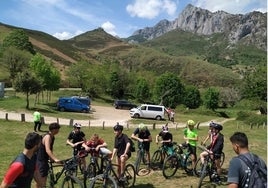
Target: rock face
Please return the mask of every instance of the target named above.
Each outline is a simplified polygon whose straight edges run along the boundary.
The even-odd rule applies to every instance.
[[[243,15],[241,14],[230,14],[223,11],[211,12],[207,10],[193,6],[190,4],[179,14],[178,18],[173,21],[163,20],[161,21],[153,27],[148,27],[137,31],[133,33],[133,36],[138,35],[148,40],[150,40],[160,36],[172,30],[176,29],[180,29],[186,31],[192,32],[201,35],[210,35],[216,33],[225,33],[230,43],[235,43],[243,39],[244,44],[252,44],[264,50],[267,50],[267,13],[255,12],[248,13]]]

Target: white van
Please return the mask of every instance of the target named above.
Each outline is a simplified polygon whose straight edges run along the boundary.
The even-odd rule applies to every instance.
[[[165,111],[165,107],[160,105],[142,104],[142,105],[136,108],[132,108],[130,111],[130,116],[133,118],[149,118],[153,119],[160,120],[164,119]]]

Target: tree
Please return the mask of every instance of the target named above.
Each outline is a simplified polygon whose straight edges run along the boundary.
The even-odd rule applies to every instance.
[[[29,38],[25,32],[21,29],[15,29],[17,30],[13,30],[3,39],[3,43],[2,45],[5,50],[7,47],[11,47],[11,46],[16,48],[20,50],[24,50],[30,52],[31,54],[35,54],[35,52],[32,44],[29,40]]]
[[[85,87],[85,83],[90,77],[91,76],[88,71],[90,70],[89,65],[90,64],[84,61],[80,61],[70,66],[68,71],[67,74],[69,78],[68,79],[71,85],[77,87],[83,88]]]
[[[184,103],[188,108],[194,109],[199,107],[200,106],[202,102],[200,93],[197,87],[193,86],[186,86],[185,92]]]
[[[26,96],[26,109],[29,109],[29,97],[31,94],[35,94],[41,91],[42,87],[40,81],[29,72],[28,71],[24,71],[26,72],[19,73],[14,81],[13,85],[14,89],[18,92],[23,92]]]
[[[218,108],[219,98],[219,92],[214,88],[208,88],[205,93],[204,96],[204,100],[203,100],[205,107],[214,111]]]
[[[138,79],[136,83],[135,94],[136,99],[140,102],[144,102],[149,99],[150,95],[150,91],[148,83],[144,78],[139,78],[141,79]]]
[[[6,49],[3,54],[3,58],[2,60],[4,64],[6,64],[9,70],[10,76],[10,80],[12,81],[16,76],[18,72],[22,72],[24,70],[28,68],[28,65],[31,58],[31,54],[28,52],[17,49],[16,48],[11,46],[11,47],[6,48]]]
[[[124,96],[125,92],[124,88],[123,81],[120,77],[121,76],[117,73],[119,72],[112,72],[110,75],[110,95],[115,98],[122,98]]]
[[[160,104],[174,108],[179,104],[183,102],[184,95],[185,89],[179,78],[175,74],[169,73],[165,73],[156,79],[154,90],[154,98],[155,102],[159,101]]]

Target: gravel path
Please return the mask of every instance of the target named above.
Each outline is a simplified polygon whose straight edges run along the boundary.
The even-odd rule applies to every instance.
[[[126,126],[133,127],[137,125],[135,125],[130,123],[129,120],[131,119],[129,114],[129,110],[125,110],[115,109],[111,106],[112,107],[96,106],[92,106],[92,112],[91,110],[92,116],[93,117],[90,121],[88,120],[73,120],[73,122],[77,122],[82,124],[84,126],[107,126],[111,127],[113,126],[118,122],[123,125]],[[0,111],[0,119],[5,119],[21,121],[23,113],[25,116],[25,121],[28,122],[32,122],[33,120],[33,115],[29,113],[19,112],[9,112],[1,110]],[[49,124],[53,122],[57,122],[57,121],[62,125],[69,125],[73,123],[69,119],[44,116],[44,118],[45,124]],[[173,124],[174,123],[169,123],[169,128],[185,127],[185,123],[183,122],[176,122]],[[156,127],[159,128],[167,122],[164,121],[156,121]],[[201,125],[199,126],[206,126],[210,123],[208,122],[203,122],[199,124]],[[232,119],[226,119],[221,123],[223,123]],[[153,125],[148,125],[149,128]]]

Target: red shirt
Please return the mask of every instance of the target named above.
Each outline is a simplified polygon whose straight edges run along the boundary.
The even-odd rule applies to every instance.
[[[92,140],[87,141],[85,144],[90,148],[94,148],[95,149],[98,145],[102,145],[104,142],[105,141],[101,138],[99,138],[96,142]],[[94,150],[90,150],[90,154],[93,155],[97,155],[98,153],[98,151]]]

